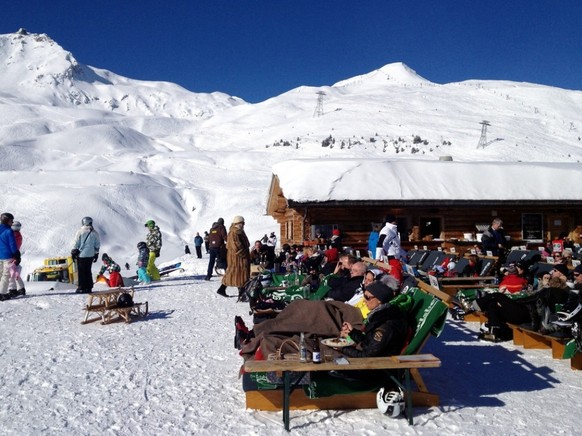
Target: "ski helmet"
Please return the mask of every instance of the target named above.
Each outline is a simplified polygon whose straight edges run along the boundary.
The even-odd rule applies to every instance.
[[[18,221],[13,221],[13,223],[11,227],[13,231],[20,231],[21,229],[21,223]]]
[[[117,302],[117,306],[122,307],[130,307],[134,305],[132,297],[129,293],[125,292],[118,297]]]
[[[1,224],[3,224],[7,225],[12,221],[14,220],[14,216],[10,213],[2,213],[0,216],[0,220]]]
[[[85,216],[87,217],[82,218],[82,225],[85,226],[92,226],[93,222],[93,219],[91,217]]]
[[[394,418],[399,416],[403,412],[405,408],[404,395],[402,389],[394,390],[390,391],[385,389],[386,388],[381,388],[378,392],[376,396],[376,401],[378,409],[384,414]]]
[[[151,228],[155,227],[155,221],[153,220],[149,220],[145,223],[145,227]]]

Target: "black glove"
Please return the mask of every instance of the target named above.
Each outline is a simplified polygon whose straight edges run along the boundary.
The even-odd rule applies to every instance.
[[[93,263],[96,263],[97,262],[99,257],[99,253],[97,252],[94,257],[93,259]]]
[[[16,265],[19,265],[21,261],[21,255],[20,251],[17,250],[14,254],[13,257],[15,260]]]
[[[75,248],[71,250],[71,256],[73,260],[76,260],[78,257],[81,251],[76,248]]]

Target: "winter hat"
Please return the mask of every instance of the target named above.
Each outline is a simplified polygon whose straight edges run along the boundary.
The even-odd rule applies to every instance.
[[[580,264],[574,269],[574,273],[577,273],[582,274],[582,264]]]
[[[8,225],[10,221],[14,221],[14,217],[11,213],[5,212],[1,214],[0,218],[0,222],[3,224]]]
[[[232,224],[244,223],[245,221],[243,217],[241,216],[235,216],[233,219]]]
[[[566,265],[564,264],[555,264],[553,269],[558,271],[565,276],[569,275],[568,274],[568,269]]]
[[[149,220],[145,223],[145,227],[153,228],[155,225],[155,221],[153,220]]]
[[[385,218],[385,222],[390,223],[392,223],[396,221],[396,218],[394,214],[387,214]]]
[[[339,229],[334,229],[332,233],[333,236],[340,236],[340,232]]]
[[[20,231],[21,229],[21,223],[18,221],[13,221],[11,228],[14,231]]]
[[[105,253],[104,252],[102,256],[102,260],[103,262],[108,261],[106,262],[110,261],[110,260],[109,256]]]
[[[394,291],[389,287],[385,284],[379,281],[375,281],[370,284],[365,286],[365,290],[367,291],[375,297],[382,303],[386,303],[390,301],[394,296]]]

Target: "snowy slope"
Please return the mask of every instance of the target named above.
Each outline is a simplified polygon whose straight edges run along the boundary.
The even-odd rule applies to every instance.
[[[582,127],[574,116],[582,111],[582,92],[504,81],[471,81],[441,85],[432,83],[401,63],[390,64],[372,72],[323,87],[300,87],[254,105],[222,93],[196,94],[170,83],[137,81],[82,64],[47,35],[22,33],[0,35],[0,170],[3,181],[9,181],[12,187],[2,197],[1,209],[12,211],[23,223],[26,244],[25,269],[30,269],[46,256],[67,253],[67,243],[85,214],[95,217],[97,229],[105,235],[103,249],[125,257],[132,257],[136,243],[144,237],[143,222],[152,218],[159,222],[166,238],[162,258],[179,255],[195,233],[204,231],[220,216],[246,215],[250,239],[258,239],[265,233],[279,230],[275,221],[263,215],[273,164],[295,158],[388,159],[435,159],[449,154],[457,161],[506,161],[579,162],[582,157]],[[483,118],[491,122],[486,138],[491,142],[486,148],[477,149]],[[318,92],[324,91],[323,116],[315,116]],[[296,174],[312,178],[318,174],[310,170],[308,174]]]

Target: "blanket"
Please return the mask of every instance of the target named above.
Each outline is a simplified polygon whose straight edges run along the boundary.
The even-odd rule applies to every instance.
[[[269,354],[276,352],[283,341],[292,337],[298,344],[300,332],[304,332],[307,339],[307,347],[310,352],[313,344],[313,336],[316,335],[320,338],[338,337],[343,322],[350,322],[355,329],[363,329],[363,320],[360,310],[343,302],[333,301],[313,301],[300,299],[292,302],[274,319],[264,321],[254,326],[255,337],[241,349],[241,356],[246,360],[253,357],[259,348],[265,360]],[[290,346],[281,352],[293,353],[297,351]]]

